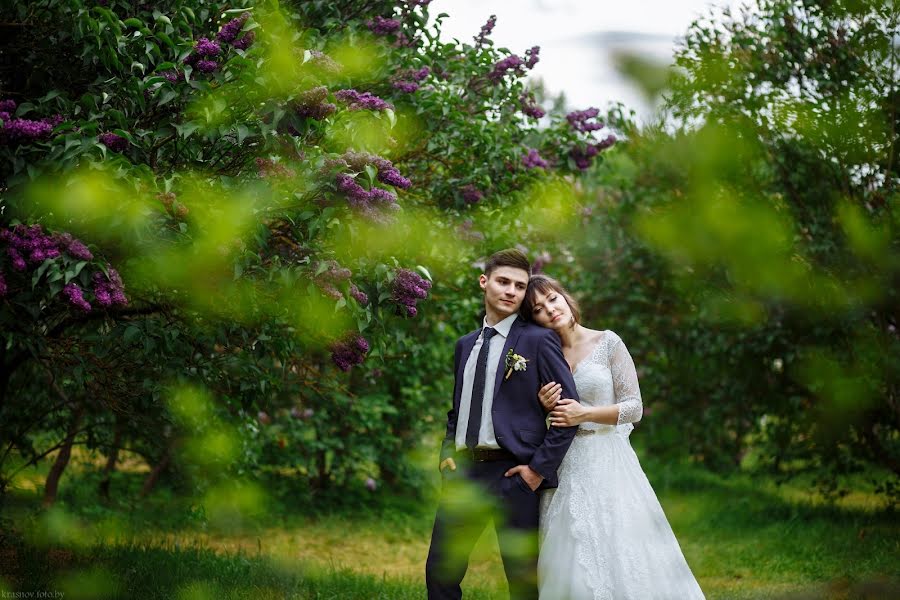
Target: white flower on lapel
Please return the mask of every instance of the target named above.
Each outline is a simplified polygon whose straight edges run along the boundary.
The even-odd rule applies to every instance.
[[[527,359],[520,355],[516,354],[512,348],[510,348],[505,359],[505,364],[507,368],[504,380],[508,379],[514,371],[525,371],[527,368],[528,359]]]

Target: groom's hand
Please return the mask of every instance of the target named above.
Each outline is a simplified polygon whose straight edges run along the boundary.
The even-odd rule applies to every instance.
[[[532,469],[527,465],[518,465],[508,470],[505,474],[506,477],[511,477],[518,473],[533,492],[538,488],[544,478],[544,477]]]
[[[452,458],[448,457],[441,462],[439,466],[439,470],[442,474],[447,467],[452,471],[455,471],[457,468],[455,462]]]

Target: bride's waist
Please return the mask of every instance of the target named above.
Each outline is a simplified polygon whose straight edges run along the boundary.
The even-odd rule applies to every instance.
[[[613,425],[593,424],[589,424],[585,425],[580,425],[575,435],[579,437],[597,435],[609,435],[614,433],[617,431],[617,427]]]

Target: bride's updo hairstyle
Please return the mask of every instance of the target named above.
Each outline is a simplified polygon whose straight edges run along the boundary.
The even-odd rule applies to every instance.
[[[581,318],[580,309],[576,300],[554,279],[542,274],[538,274],[530,277],[526,292],[520,311],[520,315],[527,321],[534,322],[533,313],[536,297],[538,293],[549,295],[552,291],[560,294],[565,300],[571,311],[573,318],[572,327],[576,323],[580,323]]]

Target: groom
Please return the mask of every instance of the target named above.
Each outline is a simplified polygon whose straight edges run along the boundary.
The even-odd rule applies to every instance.
[[[426,567],[426,582],[429,600],[461,599],[461,587],[472,548],[489,521],[493,517],[512,600],[538,598],[536,576],[539,497],[536,490],[557,487],[556,472],[578,428],[547,428],[537,393],[542,384],[552,381],[562,383],[562,397],[578,399],[569,366],[563,355],[557,335],[551,330],[527,323],[517,316],[530,276],[531,266],[523,252],[512,249],[498,252],[488,259],[478,282],[484,293],[485,316],[483,327],[461,338],[456,344],[454,363],[455,380],[453,405],[448,414],[447,430],[441,452],[442,494],[436,516]],[[479,508],[465,498],[458,484],[461,480],[477,487],[480,497],[486,498],[495,506],[494,515]]]

